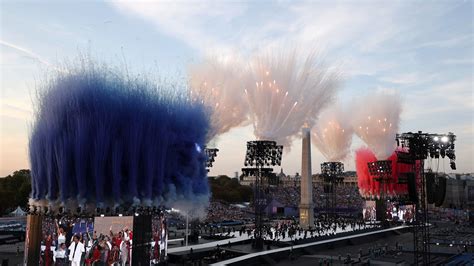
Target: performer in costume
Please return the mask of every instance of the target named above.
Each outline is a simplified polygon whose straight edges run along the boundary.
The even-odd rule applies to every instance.
[[[45,242],[45,248],[46,246],[44,253],[44,265],[47,266],[52,266],[53,264],[53,253],[51,249],[52,243],[52,237],[50,234],[46,237]]]

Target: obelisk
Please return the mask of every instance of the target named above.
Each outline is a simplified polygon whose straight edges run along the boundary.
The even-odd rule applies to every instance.
[[[300,218],[300,226],[307,229],[314,226],[314,214],[312,192],[312,178],[311,155],[311,138],[310,129],[305,125],[302,130],[302,158],[301,181],[301,200],[299,208]]]

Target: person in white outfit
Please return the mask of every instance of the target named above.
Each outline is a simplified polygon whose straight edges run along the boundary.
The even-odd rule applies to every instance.
[[[75,235],[73,238],[73,241],[69,247],[69,261],[71,262],[71,266],[80,266],[82,254],[85,252],[84,243],[83,245],[80,241],[79,243],[79,236]]]
[[[129,244],[128,241],[122,241],[120,245],[121,263],[122,266],[128,265],[129,255],[129,249],[127,245]]]
[[[65,266],[69,263],[67,263],[66,249],[66,244],[64,243],[62,243],[57,250],[57,251],[54,252],[54,260],[56,264],[54,265],[59,266]]]
[[[65,233],[64,228],[60,227],[57,220],[55,220],[57,232],[57,248],[58,248],[62,245],[60,244],[66,243],[66,231]]]

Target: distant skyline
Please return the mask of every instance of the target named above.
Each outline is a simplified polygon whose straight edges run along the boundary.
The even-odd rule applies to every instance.
[[[28,153],[29,128],[33,120],[33,104],[37,86],[44,78],[45,73],[58,67],[65,62],[85,53],[100,61],[119,66],[125,66],[135,73],[150,73],[184,82],[188,64],[199,60],[208,54],[230,56],[238,53],[248,55],[277,43],[286,42],[306,51],[315,47],[323,51],[328,62],[340,66],[345,79],[337,100],[347,103],[359,95],[385,89],[398,91],[404,100],[400,131],[421,131],[433,133],[454,132],[457,136],[456,149],[458,171],[450,171],[448,158],[433,164],[434,169],[445,172],[474,172],[474,35],[473,1],[368,1],[265,1],[253,3],[249,1],[162,1],[158,3],[123,1],[119,2],[29,1],[2,1],[0,27],[1,96],[0,105],[0,176],[5,176],[18,169],[29,168]],[[251,125],[234,129],[218,138],[213,144],[220,149],[210,175],[224,174],[232,176],[243,167],[246,141],[255,139]],[[285,150],[282,162],[284,173],[293,174],[301,169],[301,140],[295,140],[290,150]],[[319,172],[319,164],[325,160],[317,149],[312,145],[313,173]],[[353,156],[345,160],[346,170],[354,170]],[[359,138],[353,137],[352,151],[363,145]]]

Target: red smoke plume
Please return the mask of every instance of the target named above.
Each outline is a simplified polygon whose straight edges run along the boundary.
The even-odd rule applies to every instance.
[[[369,173],[367,164],[370,162],[377,161],[375,154],[368,148],[362,147],[355,151],[355,159],[359,191],[360,195],[367,198],[380,197],[380,183],[374,180],[372,176]],[[391,156],[387,159],[392,161],[392,174],[393,182],[388,184],[386,191],[388,197],[394,197],[408,194],[408,188],[407,184],[398,184],[398,179],[400,174],[412,171],[411,165],[397,163],[397,155],[394,151]]]

